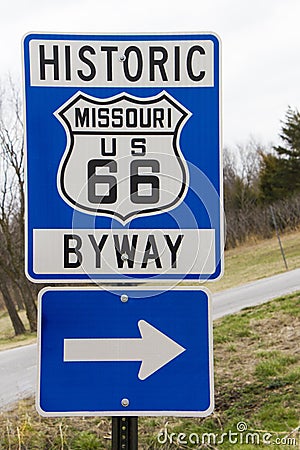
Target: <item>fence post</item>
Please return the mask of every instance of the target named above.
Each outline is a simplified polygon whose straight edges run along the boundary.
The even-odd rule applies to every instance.
[[[286,260],[284,250],[281,241],[277,224],[273,208],[274,207],[270,206],[270,210],[271,212],[272,218],[276,233],[283,260],[285,265],[286,270],[288,270],[287,260],[286,262]]]

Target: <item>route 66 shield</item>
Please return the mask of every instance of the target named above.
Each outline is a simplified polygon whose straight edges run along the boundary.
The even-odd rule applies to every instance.
[[[54,114],[64,127],[67,137],[67,144],[58,170],[57,183],[60,195],[66,203],[75,209],[92,215],[112,217],[125,224],[136,217],[158,214],[175,208],[185,197],[189,183],[189,177],[187,164],[180,149],[180,139],[181,131],[191,115],[189,111],[169,94],[164,91],[153,97],[137,97],[124,93],[108,98],[95,98],[79,91],[59,108]]]

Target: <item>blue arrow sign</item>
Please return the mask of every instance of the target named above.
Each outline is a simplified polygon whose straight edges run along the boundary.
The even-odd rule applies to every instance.
[[[185,34],[112,35],[30,34],[24,38],[24,70],[26,113],[27,182],[26,235],[26,274],[33,281],[112,281],[130,282],[134,278],[143,280],[218,279],[223,272],[223,235],[220,94],[220,41],[214,34]]]
[[[212,353],[210,306],[207,292],[200,290],[180,289],[163,292],[156,290],[123,289],[110,292],[94,288],[46,288],[40,293],[39,342],[39,381],[37,407],[41,415],[159,415],[204,416],[210,413],[213,407]]]

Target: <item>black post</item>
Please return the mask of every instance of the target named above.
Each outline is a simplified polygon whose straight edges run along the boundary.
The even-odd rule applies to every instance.
[[[112,417],[112,450],[138,450],[138,417]]]

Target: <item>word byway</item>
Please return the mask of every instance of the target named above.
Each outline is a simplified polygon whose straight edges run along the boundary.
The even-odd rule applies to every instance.
[[[148,235],[145,247],[139,248],[139,234],[133,234],[130,241],[128,234],[124,234],[121,238],[116,234],[112,235],[113,240],[117,267],[120,269],[124,268],[124,265],[131,269],[135,268],[135,257],[142,258],[141,262],[138,263],[142,269],[147,269],[149,262],[154,262],[157,268],[162,268],[162,264],[159,251],[155,237],[153,234]],[[76,268],[82,265],[83,259],[83,255],[80,250],[82,246],[82,240],[80,236],[75,234],[66,234],[64,237],[64,268]],[[103,234],[98,242],[93,234],[89,234],[88,238],[95,253],[95,268],[101,268],[102,251],[110,234]],[[170,252],[170,263],[169,267],[177,268],[177,253],[181,244],[182,240],[184,236],[180,233],[174,243],[168,234],[163,235],[165,241],[166,247]]]
[[[214,230],[172,229],[155,230],[151,229],[112,229],[99,230],[87,229],[54,229],[34,230],[34,238],[35,254],[34,269],[36,273],[51,273],[55,271],[61,273],[83,273],[104,274],[112,272],[127,274],[140,273],[159,274],[163,271],[171,274],[183,273],[184,271],[209,273],[213,270],[215,263],[215,241]]]

